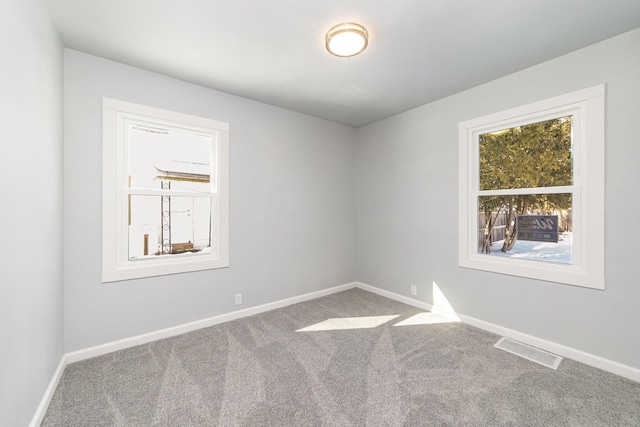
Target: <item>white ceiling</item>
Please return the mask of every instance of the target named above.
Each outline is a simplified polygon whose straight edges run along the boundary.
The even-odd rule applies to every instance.
[[[361,126],[489,81],[630,30],[640,27],[640,0],[270,0],[45,0],[66,47],[156,72],[215,89],[355,127]],[[347,59],[332,56],[324,48],[324,35],[334,25],[347,21],[361,23],[370,33],[369,48],[359,56]]]

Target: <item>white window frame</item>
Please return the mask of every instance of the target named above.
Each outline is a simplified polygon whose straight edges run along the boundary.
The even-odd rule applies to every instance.
[[[469,268],[572,285],[604,290],[605,286],[604,179],[605,131],[605,84],[597,86],[459,123],[459,267]],[[573,185],[565,187],[543,187],[540,193],[559,192],[571,192],[573,196],[573,249],[572,264],[566,264],[496,256],[478,253],[478,199],[484,192],[479,190],[479,135],[487,133],[564,116],[570,114],[574,116],[573,143]]]
[[[228,123],[112,99],[103,98],[103,189],[102,224],[103,254],[102,282],[109,282],[227,267],[229,266],[229,127]],[[126,123],[131,120],[192,130],[212,137],[212,160],[216,176],[210,177],[214,183],[208,195],[211,199],[211,248],[209,253],[192,253],[158,257],[153,259],[135,260],[128,260],[128,195],[136,194],[162,195],[164,190],[149,190],[133,191],[127,187],[127,178]],[[187,195],[175,192],[171,193],[176,196]]]

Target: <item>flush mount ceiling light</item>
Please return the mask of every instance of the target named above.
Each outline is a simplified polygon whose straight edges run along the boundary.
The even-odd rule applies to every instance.
[[[368,46],[368,32],[363,26],[353,23],[342,23],[330,29],[326,36],[326,48],[333,55],[341,57],[350,57],[360,53]]]

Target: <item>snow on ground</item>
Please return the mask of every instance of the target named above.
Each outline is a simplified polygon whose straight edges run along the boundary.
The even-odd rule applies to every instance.
[[[501,252],[503,241],[494,242],[491,247],[491,256],[499,256],[519,258],[555,262],[568,264],[572,264],[572,235],[568,233],[566,234],[559,234],[559,243],[528,241],[517,240],[511,251],[505,253]]]

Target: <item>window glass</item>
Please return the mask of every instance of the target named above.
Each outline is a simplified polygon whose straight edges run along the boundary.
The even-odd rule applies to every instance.
[[[566,116],[540,122],[510,128],[479,135],[479,178],[480,190],[490,190],[573,185],[572,168],[572,116]]]
[[[478,196],[478,253],[506,257],[571,264],[573,247],[572,204],[572,193],[561,193],[557,194],[543,194],[510,196]],[[512,233],[516,233],[515,239]]]
[[[131,188],[144,188],[148,189],[161,188],[159,184],[162,180],[171,181],[173,190],[187,191],[209,191],[212,173],[211,152],[212,143],[210,135],[204,135],[168,127],[151,126],[138,123],[129,123],[128,141],[129,145],[129,172]]]
[[[567,187],[572,190],[573,177],[572,164],[572,133],[573,116],[567,115],[551,119],[478,134],[478,155],[479,189],[484,195],[478,197],[478,252],[484,254],[572,264],[572,230],[570,213],[573,209],[571,192],[538,194],[541,188]],[[523,189],[532,191],[510,191]]]
[[[205,197],[158,196],[130,195],[131,215],[130,224],[128,228],[128,258],[132,260],[184,254],[210,253],[211,247],[210,227],[211,207],[211,198]]]

